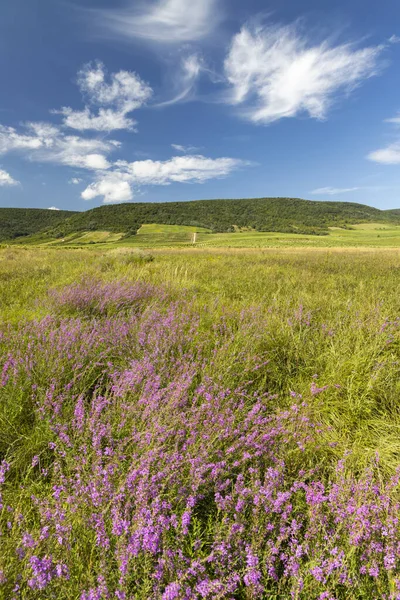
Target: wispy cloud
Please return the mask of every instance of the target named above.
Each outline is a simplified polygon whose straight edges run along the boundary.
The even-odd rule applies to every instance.
[[[82,199],[90,200],[102,195],[105,202],[118,202],[130,200],[134,197],[134,187],[144,185],[168,185],[172,183],[203,183],[209,180],[227,176],[235,170],[249,163],[244,161],[227,157],[214,159],[199,155],[174,157],[166,161],[157,161],[149,160],[130,162],[117,160],[112,171],[105,173],[98,173],[97,180],[88,186],[82,193]]]
[[[383,164],[393,165],[400,164],[400,141],[391,144],[386,147],[379,149],[368,154],[367,157],[371,161]]]
[[[314,190],[310,193],[314,195],[338,195],[352,192],[362,189],[358,187],[345,188],[323,187]]]
[[[85,65],[78,75],[78,85],[90,105],[100,106],[96,114],[87,106],[82,110],[75,110],[70,107],[64,107],[60,110],[51,112],[63,115],[63,123],[65,127],[82,131],[86,130],[107,131],[120,130],[125,129],[133,131],[137,122],[127,116],[145,104],[152,95],[152,88],[134,72],[122,71],[108,75],[103,63],[97,61]]]
[[[233,39],[230,50],[225,62],[225,72],[231,89],[226,101],[242,108],[242,115],[256,123],[267,124],[285,117],[294,117],[300,114],[308,114],[311,118],[324,119],[340,93],[348,94],[365,80],[377,74],[381,68],[379,58],[384,46],[358,48],[352,44],[333,45],[328,41],[323,41],[317,45],[299,31],[297,25],[285,26],[253,27],[245,26]]]
[[[77,185],[81,183],[82,181],[82,179],[78,178],[72,178],[67,182],[72,185]]]
[[[400,37],[397,35],[393,34],[389,39],[389,43],[393,44],[397,44],[400,43]]]
[[[141,39],[164,44],[178,44],[197,41],[209,35],[220,21],[220,0],[162,0],[144,1],[130,0],[127,7],[122,9],[116,8],[96,11],[100,26],[115,35],[122,36],[126,39]]]
[[[20,182],[14,179],[9,173],[4,170],[0,169],[0,187],[7,187],[20,185]]]
[[[169,94],[170,98],[155,105],[157,108],[164,107],[181,102],[192,100],[194,98],[197,82],[202,72],[207,70],[201,57],[196,54],[192,54],[183,58],[178,69],[174,68],[173,72],[169,74]]]
[[[385,119],[385,122],[390,123],[397,124],[395,125],[400,125],[400,114],[399,114],[395,116],[397,117],[388,118],[390,119]]]
[[[382,148],[376,150],[371,152],[367,155],[367,159],[377,163],[384,164],[393,165],[400,164],[400,136],[398,132],[396,126],[396,137],[395,141]],[[392,125],[399,126],[400,124],[400,113],[394,117],[385,120],[386,123],[391,123]]]
[[[91,170],[108,169],[110,165],[106,156],[120,146],[119,142],[112,140],[89,139],[76,136],[66,135],[56,127],[49,123],[27,123],[20,133],[14,128],[0,125],[0,154],[12,152],[21,152],[31,160],[56,163],[63,165]]]
[[[184,154],[188,154],[192,153],[197,152],[201,149],[200,148],[195,146],[186,146],[178,144],[171,144],[171,147],[175,150]]]

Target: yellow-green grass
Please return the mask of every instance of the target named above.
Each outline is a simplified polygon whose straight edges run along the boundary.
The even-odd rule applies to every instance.
[[[118,241],[123,237],[124,233],[115,233],[107,231],[92,231],[88,232],[82,232],[77,234],[73,234],[55,241],[48,242],[52,245],[74,245],[78,244],[80,245],[104,243],[111,244]]]
[[[386,334],[380,337],[379,331],[386,321],[394,322],[400,315],[400,251],[388,249],[254,249],[242,250],[216,249],[156,250],[152,261],[140,250],[119,248],[108,251],[97,247],[93,249],[11,248],[0,251],[0,313],[3,323],[42,317],[49,312],[48,290],[86,278],[142,280],[165,286],[179,294],[184,290],[201,309],[206,331],[225,307],[235,316],[245,309],[257,306],[268,318],[265,330],[260,332],[257,350],[272,362],[264,374],[266,388],[285,397],[291,389],[310,399],[310,387],[313,375],[318,374],[318,384],[331,386],[328,392],[313,401],[318,416],[333,427],[332,438],[338,445],[338,454],[345,449],[353,450],[357,463],[365,464],[378,450],[385,469],[394,469],[400,458],[398,439],[400,432],[400,335],[394,326],[389,343]],[[231,359],[239,349],[254,348],[254,340],[241,338],[240,334],[228,353],[220,372],[229,372]],[[299,322],[294,328],[290,323],[301,306],[304,313],[311,313],[311,327]]]
[[[321,435],[315,450],[302,457],[301,468],[317,468],[317,477],[333,478],[334,466],[348,453],[345,473],[360,477],[365,467],[372,465],[378,481],[386,481],[400,464],[400,249],[368,247],[360,248],[289,247],[285,248],[157,248],[149,252],[138,248],[96,244],[76,249],[69,247],[12,247],[0,250],[0,329],[18,328],[27,320],[40,319],[50,314],[57,319],[76,319],[90,323],[92,318],[82,307],[74,313],[57,312],[49,291],[83,280],[145,282],[160,286],[160,302],[156,310],[162,310],[163,290],[167,290],[166,308],[182,299],[200,320],[199,337],[209,351],[204,360],[204,374],[227,388],[234,390],[245,381],[249,389],[271,396],[271,410],[285,409],[301,397],[308,405],[313,422],[321,423]],[[39,481],[31,467],[33,455],[46,456],[52,432],[41,419],[29,421],[24,407],[37,404],[25,391],[8,387],[3,395],[0,411],[0,440],[15,470],[22,472],[13,485],[18,513],[31,513],[31,496],[54,492]],[[82,535],[73,539],[73,560],[82,565],[83,578],[90,576],[95,560],[94,544],[86,536],[86,529],[82,528]],[[44,390],[51,385],[54,374],[42,354],[37,354],[40,367],[35,374]],[[346,589],[334,596],[341,600],[384,597]],[[90,366],[81,391],[90,398],[94,383]],[[247,368],[255,356],[261,367],[249,375]],[[292,596],[278,589],[275,594],[262,597],[287,599]],[[45,598],[39,590],[23,596],[28,599]],[[126,361],[134,359],[132,348],[127,344]],[[322,393],[313,394],[313,384],[326,389]],[[3,554],[7,570],[12,550]],[[148,600],[150,592],[143,592],[137,600]],[[237,598],[252,598],[257,596],[246,594]],[[346,558],[350,563],[355,557],[350,553]],[[47,340],[44,336],[42,349],[46,349]],[[308,594],[309,599],[321,596]]]
[[[173,225],[163,225],[153,224],[143,225],[135,236],[127,237],[122,233],[114,233],[105,231],[79,232],[70,235],[63,239],[51,240],[43,236],[39,236],[18,240],[17,245],[73,246],[97,245],[105,248],[113,246],[117,247],[156,248],[181,248],[195,246],[201,248],[211,247],[218,248],[329,248],[358,248],[362,247],[379,248],[395,248],[400,247],[400,227],[376,223],[353,225],[350,229],[330,228],[327,235],[291,234],[287,233],[246,231],[231,233],[210,233],[204,228]]]
[[[261,248],[274,247],[313,247],[317,248],[342,247],[400,247],[400,227],[379,227],[368,224],[362,224],[350,229],[330,229],[328,235],[321,236],[298,234],[289,234],[274,232],[265,233],[255,232],[242,232],[231,234],[198,235],[198,245],[220,247],[226,246],[234,248],[245,247],[257,247]]]

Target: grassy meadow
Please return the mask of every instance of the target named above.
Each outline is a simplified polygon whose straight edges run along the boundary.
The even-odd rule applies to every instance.
[[[144,226],[134,239],[96,231],[37,245],[10,245],[0,250],[0,598],[80,600],[293,599],[400,599],[400,401],[400,257],[398,228],[371,224],[349,230],[331,230],[328,237],[254,233],[210,234],[195,228]]]
[[[214,233],[204,228],[191,226],[149,224],[141,226],[136,235],[130,237],[121,232],[101,231],[78,231],[57,239],[50,238],[41,233],[25,238],[16,239],[13,244],[20,246],[66,247],[71,248],[90,247],[95,245],[104,249],[114,247],[128,247],[148,249],[159,248],[186,248],[190,247],[205,248],[310,248],[376,247],[395,248],[400,246],[400,226],[383,223],[364,223],[346,228],[332,227],[323,235],[271,232],[259,232],[252,230],[241,230],[234,233]]]

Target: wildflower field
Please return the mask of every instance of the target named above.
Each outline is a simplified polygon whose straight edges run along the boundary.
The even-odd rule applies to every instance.
[[[384,249],[163,250],[151,252],[132,250],[13,248],[0,249],[0,599],[71,600],[319,599],[400,599],[400,250]]]

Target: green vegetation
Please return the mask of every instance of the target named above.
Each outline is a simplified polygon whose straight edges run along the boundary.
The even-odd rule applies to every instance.
[[[326,235],[292,234],[269,232],[242,231],[234,233],[226,233],[214,234],[204,229],[184,226],[150,224],[142,226],[134,236],[104,231],[96,231],[90,232],[84,231],[70,234],[64,238],[53,239],[41,234],[17,240],[14,244],[26,246],[65,247],[77,248],[82,247],[123,248],[121,247],[150,249],[159,248],[182,248],[186,247],[207,248],[334,248],[380,247],[395,248],[400,246],[400,227],[389,224],[371,222],[344,228],[331,227]]]
[[[400,226],[400,215],[395,211],[384,211],[358,204],[334,202],[323,202],[283,198],[266,198],[262,199],[219,200],[161,203],[131,203],[112,206],[103,206],[81,213],[27,209],[0,209],[0,241],[16,239],[16,243],[37,244],[77,245],[121,242],[125,244],[151,247],[187,245],[193,241],[193,233],[197,233],[196,242],[201,245],[243,247],[283,246],[295,244],[328,246],[335,245],[363,245],[363,240],[359,234],[347,235],[347,231],[355,229],[358,224],[370,225],[371,230],[382,230],[382,234],[371,235],[370,239],[384,239],[378,245],[390,245],[397,234],[396,226]],[[314,238],[329,235],[331,240],[319,242]],[[285,234],[265,236],[265,232]],[[134,240],[137,233],[139,240]]]
[[[203,228],[216,232],[232,232],[238,229],[252,229],[258,231],[277,231],[282,232],[324,234],[330,226],[348,226],[352,224],[365,222],[400,223],[400,216],[359,204],[335,202],[323,202],[283,198],[264,198],[259,199],[225,200],[210,200],[186,202],[152,203],[131,203],[112,206],[103,206],[76,215],[52,231],[53,235],[64,237],[78,231],[103,230],[133,234],[144,224],[182,225]]]
[[[20,237],[32,235],[47,229],[55,227],[76,213],[71,211],[63,211],[43,209],[7,208],[0,208],[0,241],[9,240]]]
[[[97,235],[89,248],[12,246],[0,251],[0,599],[84,599],[113,597],[140,600],[204,598],[328,600],[395,599],[399,585],[400,548],[398,468],[400,419],[399,400],[400,352],[399,251],[394,249],[237,249],[189,248],[145,250],[119,247],[125,240],[113,241],[110,249],[100,247],[105,234]],[[391,227],[379,229],[374,225],[349,231],[333,230],[330,235],[393,235]],[[147,235],[190,236],[193,232],[154,226]]]

